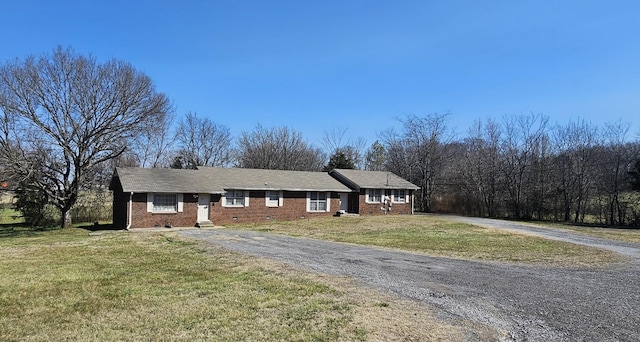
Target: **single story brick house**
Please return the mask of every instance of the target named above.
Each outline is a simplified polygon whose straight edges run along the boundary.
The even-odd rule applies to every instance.
[[[413,192],[419,189],[419,187],[390,172],[382,171],[373,171],[342,169],[334,169],[328,174],[350,188],[353,191],[347,194],[342,194],[343,198],[342,204],[345,211],[365,215],[406,214],[413,214],[413,205],[414,201]]]
[[[337,212],[345,212],[371,214],[387,213],[410,214],[413,201],[412,193],[416,186],[390,173],[381,173],[369,171],[335,170],[330,173],[322,172],[202,167],[196,170],[149,168],[116,168],[109,187],[113,192],[113,224],[119,228],[131,228],[223,225],[239,222],[263,222],[267,220],[284,220],[333,215]],[[384,197],[388,192],[390,196],[403,194],[404,199],[395,196],[396,202]],[[401,187],[404,192],[393,192]],[[377,184],[372,180],[384,180]],[[394,209],[388,210],[391,203]],[[349,205],[358,201],[357,205]]]

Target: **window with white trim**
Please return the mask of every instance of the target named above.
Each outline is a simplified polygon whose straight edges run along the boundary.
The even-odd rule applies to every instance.
[[[327,193],[325,192],[310,192],[309,195],[308,199],[309,203],[308,208],[309,211],[328,211],[327,198]]]
[[[402,189],[395,189],[397,190],[393,190],[392,202],[399,203],[406,203],[407,200],[406,195],[406,190]]]
[[[244,191],[236,190],[229,190],[225,195],[225,206],[245,206],[245,193]]]
[[[176,194],[154,194],[153,199],[153,212],[178,212],[178,200]]]
[[[368,196],[366,202],[371,203],[381,203],[382,201],[382,190],[380,189],[368,189]]]
[[[147,212],[158,213],[169,213],[182,212],[183,208],[183,195],[180,193],[176,194],[158,193],[147,193]]]
[[[275,207],[282,206],[282,192],[280,191],[266,191],[265,198],[265,205],[268,207]]]

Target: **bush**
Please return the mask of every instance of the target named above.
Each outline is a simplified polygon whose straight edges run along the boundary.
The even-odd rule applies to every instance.
[[[72,210],[72,218],[73,222],[88,222],[111,221],[112,217],[112,195],[109,191],[99,190],[95,190],[93,191],[86,191],[79,194],[78,199]]]

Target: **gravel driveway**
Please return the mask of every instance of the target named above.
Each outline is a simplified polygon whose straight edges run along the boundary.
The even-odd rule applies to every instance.
[[[508,222],[509,226],[501,226],[505,221],[475,219],[474,223],[497,228],[521,230],[562,240],[597,246],[617,251],[632,257],[628,263],[607,269],[576,269],[524,266],[493,262],[469,261],[434,257],[385,249],[248,231],[221,230],[191,230],[179,231],[182,236],[200,239],[239,252],[273,259],[316,272],[351,277],[368,286],[404,297],[427,303],[440,309],[445,318],[466,318],[504,330],[512,341],[640,341],[640,245],[615,242],[547,229],[541,232],[530,226]],[[452,217],[452,219],[467,220],[467,218]]]

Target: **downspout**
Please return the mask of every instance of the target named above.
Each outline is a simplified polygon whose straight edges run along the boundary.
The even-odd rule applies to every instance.
[[[414,215],[414,207],[415,199],[415,195],[412,190],[411,201],[411,214]]]
[[[128,224],[126,228],[126,230],[129,230],[131,228],[132,222],[132,200],[133,192],[131,192],[130,195],[129,203],[128,218]]]

